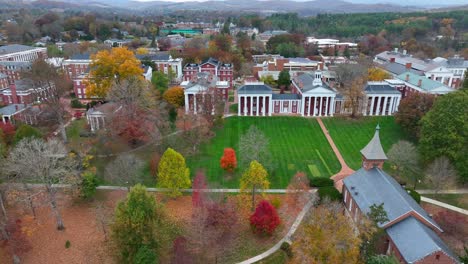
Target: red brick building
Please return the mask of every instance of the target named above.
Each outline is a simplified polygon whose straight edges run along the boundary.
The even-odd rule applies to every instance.
[[[9,83],[13,83],[16,80],[20,80],[21,78],[21,72],[30,70],[32,65],[32,63],[31,62],[23,61],[0,61],[0,73],[6,75]]]
[[[199,64],[195,63],[189,63],[184,66],[183,73],[183,81],[189,81],[196,77],[197,73],[201,72],[205,72],[210,73],[215,76],[216,76],[218,81],[224,81],[228,82],[230,90],[233,86],[233,65],[230,63],[224,63],[212,58],[210,58]]]
[[[342,188],[343,200],[348,215],[356,222],[367,216],[372,205],[382,205],[387,215],[388,221],[377,223],[379,227],[385,230],[386,234],[384,241],[386,250],[383,254],[396,256],[400,263],[437,264],[459,263],[457,256],[448,248],[438,235],[443,231],[439,226],[409,194],[389,175],[382,170],[386,157],[380,142],[378,125],[374,136],[365,148],[360,151],[363,159],[362,168],[342,180]]]
[[[9,87],[0,91],[0,95],[2,98],[3,103],[7,105],[12,104],[24,104],[28,105],[36,102],[40,102],[42,98],[46,96],[46,89],[41,87],[37,87],[28,79],[21,79],[23,80],[18,80],[13,83],[9,85]]]

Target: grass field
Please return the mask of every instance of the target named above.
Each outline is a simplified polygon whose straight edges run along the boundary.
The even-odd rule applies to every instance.
[[[366,146],[373,136],[375,132],[376,125],[380,123],[380,139],[385,152],[388,152],[391,146],[399,140],[406,138],[399,125],[396,124],[393,117],[365,117],[356,120],[347,118],[331,118],[323,119],[323,121],[340,152],[348,165],[353,169],[359,169],[361,166],[361,157],[360,150]]]
[[[219,161],[223,153],[224,148],[231,147],[235,149],[239,161],[238,143],[240,138],[252,124],[256,126],[269,138],[269,148],[276,167],[273,171],[269,171],[269,177],[271,184],[270,188],[285,188],[293,175],[298,171],[302,171],[309,175],[329,177],[339,171],[340,165],[321,130],[316,120],[297,117],[230,117],[225,120],[224,127],[216,132],[216,136],[209,142],[201,146],[199,154],[186,158],[193,176],[198,169],[204,169],[209,181],[224,187],[239,188],[239,180],[245,168],[239,168],[230,175],[226,173],[220,168]]]

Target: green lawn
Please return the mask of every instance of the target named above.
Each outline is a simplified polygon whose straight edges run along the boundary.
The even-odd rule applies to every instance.
[[[399,125],[396,124],[393,117],[363,117],[359,119],[337,118],[325,118],[323,121],[340,152],[348,165],[355,170],[361,168],[361,157],[360,150],[366,146],[373,136],[375,132],[376,125],[380,123],[380,139],[385,152],[388,152],[391,146],[399,140],[406,138]]]
[[[339,171],[340,166],[316,120],[297,117],[230,117],[225,120],[224,127],[216,131],[216,136],[209,142],[201,146],[199,154],[186,158],[193,176],[198,169],[204,169],[210,182],[217,183],[221,186],[231,188],[238,188],[241,175],[246,168],[239,168],[231,175],[227,174],[220,168],[219,161],[223,153],[224,148],[231,147],[235,148],[239,160],[238,143],[240,138],[252,124],[256,126],[269,138],[269,148],[276,166],[274,170],[268,172],[272,188],[285,188],[293,175],[298,171],[302,171],[311,176],[312,172],[318,176],[329,177]]]

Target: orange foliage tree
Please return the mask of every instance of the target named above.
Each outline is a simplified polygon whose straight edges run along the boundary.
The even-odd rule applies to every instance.
[[[86,82],[88,96],[96,96],[101,98],[105,98],[113,83],[115,82],[120,83],[120,81],[125,80],[131,77],[138,77],[142,78],[143,70],[140,62],[135,56],[133,52],[124,47],[117,47],[110,50],[102,50],[91,56],[90,73],[90,79]]]
[[[221,168],[229,172],[232,172],[237,166],[237,162],[235,150],[231,148],[225,148],[224,150],[224,154],[221,158],[220,163]]]
[[[182,87],[178,86],[175,86],[170,88],[164,92],[163,97],[166,101],[175,107],[178,108],[184,105],[185,104],[184,99],[184,91]]]

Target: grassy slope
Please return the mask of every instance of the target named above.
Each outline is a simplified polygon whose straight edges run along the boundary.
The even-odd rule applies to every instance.
[[[298,171],[303,171],[310,175],[310,171],[308,165],[315,165],[322,176],[329,177],[338,171],[340,167],[338,162],[319,126],[316,120],[297,117],[232,117],[225,120],[225,126],[216,132],[216,137],[209,142],[201,146],[199,154],[193,157],[189,157],[187,160],[193,176],[198,168],[204,169],[210,182],[217,183],[224,187],[238,188],[241,175],[245,168],[239,168],[231,175],[226,175],[219,165],[219,160],[223,153],[223,149],[227,147],[233,147],[236,151],[239,160],[238,143],[240,138],[252,124],[256,126],[265,133],[270,140],[269,147],[274,161],[276,165],[276,170],[269,172],[271,188],[282,188],[286,187],[291,177]],[[317,150],[325,161],[327,166],[323,164],[321,157],[317,154]],[[330,168],[331,173],[329,173],[326,166]]]
[[[385,152],[387,152],[394,143],[401,139],[405,139],[404,133],[398,125],[394,121],[394,117],[363,117],[363,118],[356,120],[345,118],[333,118],[323,119],[324,123],[338,148],[348,165],[349,166],[354,169],[359,169],[361,166],[361,157],[360,150],[365,147],[374,135],[376,125],[380,123],[380,139]]]

